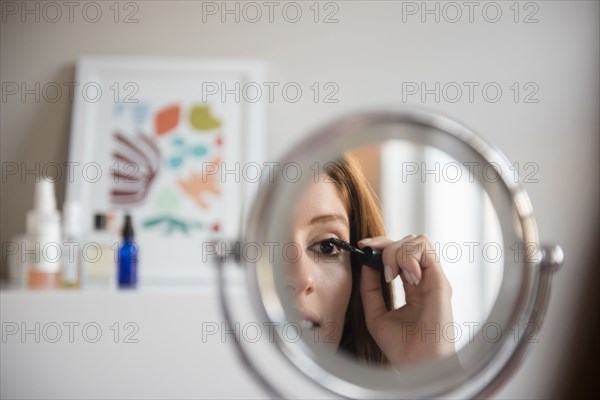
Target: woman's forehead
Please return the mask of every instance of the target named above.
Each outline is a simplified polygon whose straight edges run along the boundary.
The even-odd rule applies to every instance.
[[[317,223],[336,222],[348,226],[348,216],[343,202],[340,197],[335,183],[322,180],[310,183],[296,205],[295,222],[303,225],[307,225]]]

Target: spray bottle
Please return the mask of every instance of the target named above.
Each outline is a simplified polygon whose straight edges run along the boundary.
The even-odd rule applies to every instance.
[[[35,186],[34,209],[27,214],[27,233],[29,245],[35,250],[34,258],[29,261],[28,276],[28,288],[33,289],[54,289],[59,287],[59,279],[61,248],[61,237],[60,214],[56,208],[56,202],[53,182],[42,178]]]

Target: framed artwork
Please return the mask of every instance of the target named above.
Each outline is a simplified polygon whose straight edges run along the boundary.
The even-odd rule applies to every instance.
[[[138,274],[141,283],[166,283],[205,277],[212,266],[206,263],[207,255],[203,251],[203,243],[221,238],[237,238],[244,216],[252,200],[254,188],[234,174],[223,175],[224,169],[238,171],[248,162],[262,163],[264,141],[264,105],[262,101],[245,101],[234,95],[224,95],[218,92],[241,90],[248,83],[264,82],[265,65],[259,61],[154,58],[86,57],[78,61],[76,82],[77,88],[72,118],[67,199],[78,201],[82,207],[84,232],[92,229],[94,215],[100,212],[108,214],[110,227],[115,233],[120,230],[124,214],[129,213],[132,217],[140,253]]]

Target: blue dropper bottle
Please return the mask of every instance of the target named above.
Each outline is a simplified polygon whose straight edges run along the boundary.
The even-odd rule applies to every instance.
[[[125,215],[125,223],[123,231],[123,241],[119,249],[118,268],[118,284],[119,288],[135,288],[137,281],[138,250],[138,246],[134,241],[134,233],[131,215]]]

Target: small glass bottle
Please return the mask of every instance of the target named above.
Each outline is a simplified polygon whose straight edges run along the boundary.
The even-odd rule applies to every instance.
[[[61,272],[61,286],[64,288],[79,288],[82,269],[81,238],[82,240],[81,215],[81,209],[79,203],[75,201],[68,201],[64,203],[63,212],[63,234]]]
[[[138,247],[134,240],[134,232],[131,217],[130,215],[125,215],[125,224],[123,230],[123,240],[119,249],[119,253],[118,284],[119,288],[135,288],[137,284],[138,251]]]
[[[82,286],[89,288],[97,288],[106,289],[114,287],[116,264],[116,248],[118,244],[117,238],[106,229],[106,215],[102,213],[98,213],[94,215],[94,229],[87,239],[83,253],[84,255],[84,266],[82,277]]]

